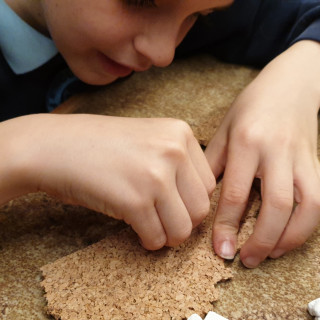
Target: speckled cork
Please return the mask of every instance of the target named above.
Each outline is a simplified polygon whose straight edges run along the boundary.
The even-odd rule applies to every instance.
[[[216,283],[231,278],[231,269],[225,267],[223,261],[212,251],[211,232],[212,216],[217,203],[213,200],[213,207],[210,214],[204,223],[194,230],[190,239],[176,248],[166,248],[153,252],[147,251],[140,246],[136,234],[129,228],[111,237],[105,239],[89,247],[41,268],[45,278],[42,284],[46,292],[46,298],[48,302],[48,312],[57,319],[65,320],[74,319],[164,319],[173,320],[184,319],[194,313],[207,314],[212,308],[212,303],[218,299],[218,291],[215,287]],[[247,216],[252,218],[256,216],[259,204],[258,193],[252,193],[250,201],[251,205]],[[251,230],[251,220],[248,218],[249,226],[241,232],[241,240],[245,240],[248,236],[248,230]],[[216,196],[219,192],[220,185],[216,190]]]
[[[214,255],[211,248],[210,237],[201,226],[186,243],[176,248],[165,248],[155,252],[149,252],[139,246],[137,237],[129,228],[113,237],[105,239],[90,247],[70,255],[42,268],[45,279],[42,283],[45,289],[48,303],[48,312],[57,319],[65,320],[72,319],[182,319],[196,312],[208,312],[212,307],[212,302],[217,300],[218,293],[214,285],[219,281],[229,279],[231,275],[231,270],[225,267],[221,259]]]
[[[32,194],[13,201],[0,208],[0,320],[50,320],[55,319],[46,313],[48,307],[44,291],[40,284],[42,280],[41,267],[83,249],[89,250],[89,246],[101,240],[114,236],[126,227],[123,223],[111,219],[106,216],[80,207],[65,205],[43,194]],[[235,97],[256,75],[258,71],[250,68],[221,63],[208,56],[201,56],[175,62],[167,69],[154,69],[142,74],[136,74],[129,78],[91,93],[72,98],[64,106],[64,110],[68,109],[72,112],[84,112],[122,116],[165,117],[172,117],[184,119],[190,124],[200,142],[206,144]],[[211,309],[230,320],[277,320],[281,319],[300,320],[313,320],[307,311],[307,304],[320,296],[320,228],[318,228],[304,246],[276,260],[268,259],[256,269],[250,270],[243,267],[238,257],[232,262],[225,262],[224,266],[232,270],[232,280],[219,282],[214,290],[219,292],[219,299],[211,304]],[[254,215],[259,210],[259,200],[254,194],[248,209]],[[205,281],[197,295],[202,298],[203,292],[212,285]],[[213,196],[213,210],[219,197],[219,189]],[[241,235],[239,245],[246,238]],[[253,228],[247,225],[248,229],[244,234]],[[106,314],[105,319],[111,319]],[[202,317],[206,314],[199,313]]]

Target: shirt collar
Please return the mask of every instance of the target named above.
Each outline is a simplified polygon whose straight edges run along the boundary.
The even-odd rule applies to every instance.
[[[48,61],[58,53],[57,49],[53,41],[40,33],[25,22],[2,0],[0,0],[0,48],[4,57],[11,68],[16,74],[22,74],[33,70],[39,67]]]

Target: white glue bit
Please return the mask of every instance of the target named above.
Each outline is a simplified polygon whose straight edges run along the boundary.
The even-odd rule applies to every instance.
[[[225,318],[218,314],[214,312],[210,311],[207,315],[204,320],[229,320]]]
[[[316,319],[314,320],[320,320],[320,298],[319,298],[312,301],[308,304],[308,311],[312,316],[316,316]]]
[[[202,320],[202,318],[197,314],[193,314],[187,319],[190,320]]]

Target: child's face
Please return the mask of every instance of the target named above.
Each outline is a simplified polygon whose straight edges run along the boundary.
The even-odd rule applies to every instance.
[[[175,48],[179,44],[195,22],[198,14],[207,14],[215,8],[223,7],[231,4],[233,0],[154,0],[105,0],[42,0],[42,6],[48,29],[58,48],[75,74],[82,80],[91,84],[106,84],[129,74],[134,70],[139,71],[148,69],[153,65],[161,67],[169,65],[173,59]]]

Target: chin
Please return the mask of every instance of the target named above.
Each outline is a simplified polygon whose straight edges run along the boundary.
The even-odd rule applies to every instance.
[[[89,73],[87,74],[76,73],[76,74],[80,80],[90,85],[106,85],[111,83],[117,80],[119,78],[117,77],[112,75],[106,74]]]
[[[90,85],[106,85],[111,83],[117,80],[120,77],[106,73],[104,73],[99,70],[98,71],[94,70],[90,70],[84,67],[80,67],[78,66],[73,68],[72,65],[69,65],[70,68],[74,75],[75,75],[82,81]]]

